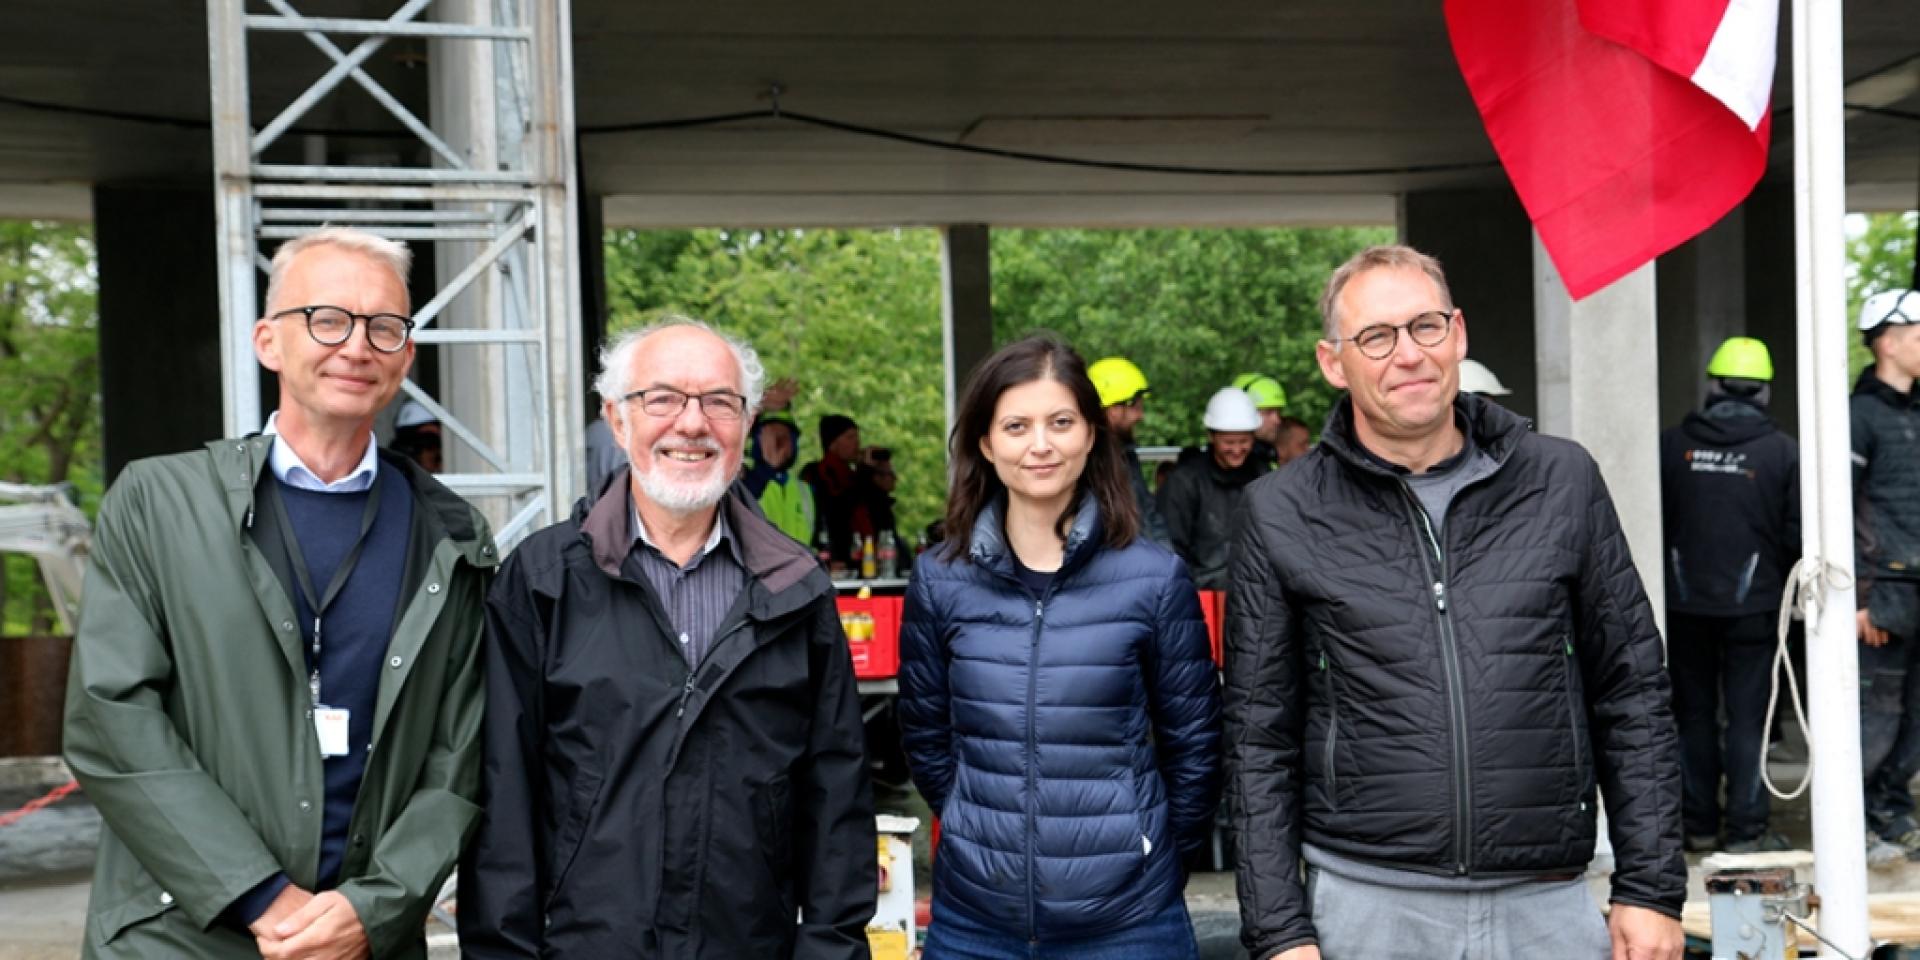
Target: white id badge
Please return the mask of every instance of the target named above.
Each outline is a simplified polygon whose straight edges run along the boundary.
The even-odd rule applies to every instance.
[[[340,757],[349,754],[349,723],[350,711],[344,708],[316,707],[313,714],[318,741],[323,757]]]

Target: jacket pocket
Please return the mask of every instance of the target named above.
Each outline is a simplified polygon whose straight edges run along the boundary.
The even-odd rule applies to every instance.
[[[594,808],[598,800],[604,776],[602,770],[591,768],[575,768],[566,809],[566,817],[555,839],[552,878],[546,900],[550,907],[557,898],[583,839]]]
[[[1565,697],[1568,711],[1574,758],[1576,794],[1576,802],[1584,809],[1591,790],[1592,775],[1589,755],[1590,749],[1584,719],[1585,707],[1578,666],[1571,637],[1563,637],[1561,656],[1564,675]]]
[[[779,899],[783,915],[794,914],[798,908],[794,894],[792,845],[793,823],[790,778],[781,773],[756,790],[755,816],[758,844],[765,857],[772,885]]]
[[[142,885],[139,892],[111,907],[94,911],[89,923],[90,933],[97,945],[105,946],[113,943],[133,927],[159,917],[177,906],[171,896],[153,887]]]
[[[1326,791],[1330,810],[1336,812],[1340,809],[1336,758],[1340,710],[1340,698],[1336,676],[1329,657],[1323,649],[1320,656],[1319,668],[1323,675],[1327,693],[1328,709],[1327,729],[1324,739],[1323,769],[1326,781]]]

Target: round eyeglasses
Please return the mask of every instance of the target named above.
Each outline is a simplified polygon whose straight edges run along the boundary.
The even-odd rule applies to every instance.
[[[1368,359],[1381,360],[1391,355],[1397,344],[1399,334],[1404,331],[1411,341],[1420,347],[1435,347],[1445,341],[1450,331],[1455,312],[1430,311],[1419,314],[1402,324],[1375,324],[1364,328],[1351,338],[1330,338],[1333,343],[1352,342]]]
[[[356,314],[339,307],[328,305],[311,305],[280,311],[267,318],[275,321],[294,314],[304,314],[307,331],[315,342],[328,346],[340,345],[350,339],[356,320],[364,325],[369,346],[382,353],[396,353],[403,349],[409,341],[415,322],[410,318],[391,313]]]

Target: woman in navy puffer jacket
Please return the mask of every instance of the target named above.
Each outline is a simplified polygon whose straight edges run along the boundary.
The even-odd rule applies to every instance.
[[[934,918],[924,955],[929,959],[1191,957],[1197,954],[1183,896],[1182,853],[1199,845],[1212,818],[1220,785],[1220,696],[1194,587],[1181,560],[1141,537],[1124,463],[1080,356],[1056,339],[1029,338],[997,352],[970,378],[951,439],[954,479],[947,518],[950,540],[916,566],[904,610],[899,718],[914,780],[943,826],[934,871]]]

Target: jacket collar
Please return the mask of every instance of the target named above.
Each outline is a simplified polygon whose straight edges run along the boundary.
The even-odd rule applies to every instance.
[[[984,569],[1009,577],[1015,576],[1014,559],[1004,531],[1004,519],[1007,496],[1004,492],[982,511],[975,521],[969,555],[973,561]],[[1059,574],[1065,574],[1083,565],[1095,552],[1103,532],[1103,526],[1095,498],[1083,494],[1074,520],[1068,532]]]
[[[419,507],[472,566],[486,568],[498,566],[499,554],[484,519],[467,501],[454,494],[411,460],[381,450],[377,456],[385,464],[405,474]],[[268,462],[274,437],[257,433],[240,438],[211,441],[205,444],[226,494],[231,518],[238,530],[255,522],[259,481],[272,473]]]
[[[1853,393],[1871,396],[1898,410],[1905,410],[1912,406],[1914,401],[1913,394],[1899,392],[1877,377],[1875,364],[1869,364],[1860,374]]]
[[[748,575],[752,595],[748,615],[764,622],[805,605],[817,597],[831,592],[831,583],[816,558],[766,519],[738,481],[729,488],[720,505],[730,537],[738,548],[739,558]],[[575,520],[596,567],[613,579],[625,579],[621,569],[633,543],[630,464],[617,470],[593,503],[583,498],[575,507]]]
[[[1484,397],[1462,391],[1455,396],[1453,408],[1464,420],[1475,447],[1493,460],[1497,468],[1505,464],[1521,441],[1531,430],[1531,421],[1509,411]],[[1360,446],[1354,428],[1351,395],[1343,393],[1328,416],[1319,447],[1348,466],[1363,473],[1387,479],[1396,479],[1395,475],[1383,467]]]

